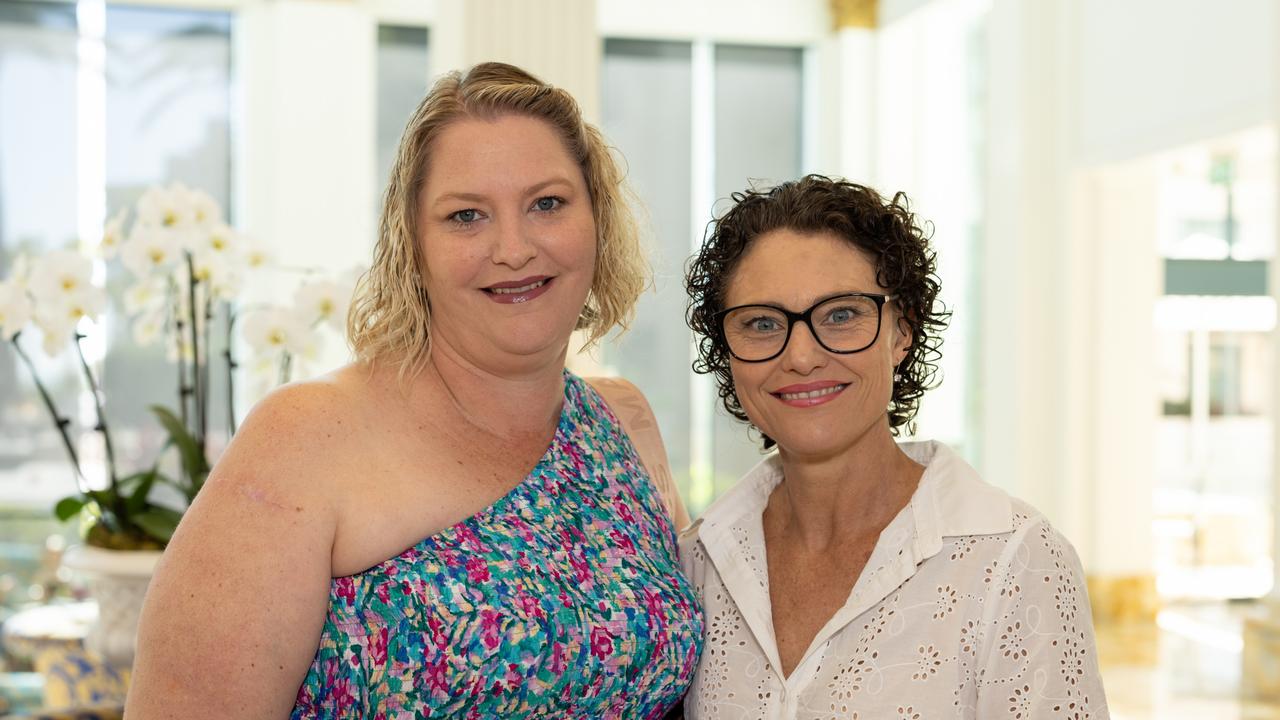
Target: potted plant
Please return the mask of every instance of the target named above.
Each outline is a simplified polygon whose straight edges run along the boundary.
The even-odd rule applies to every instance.
[[[75,479],[75,491],[57,502],[53,513],[64,521],[82,517],[85,523],[85,544],[69,549],[63,564],[85,573],[99,605],[99,622],[88,638],[88,646],[112,662],[127,663],[132,659],[138,610],[155,563],[212,468],[209,419],[212,405],[224,402],[229,434],[235,434],[235,381],[239,364],[233,350],[237,328],[257,358],[253,368],[271,370],[271,383],[289,381],[298,357],[314,352],[322,323],[341,329],[354,282],[354,274],[341,281],[319,279],[306,270],[291,307],[242,307],[234,301],[248,276],[269,269],[266,256],[223,222],[221,209],[208,194],[176,185],[148,189],[134,206],[131,223],[127,207],[108,221],[95,258],[72,250],[51,251],[29,261],[19,258],[7,279],[0,280],[0,336],[26,367],[67,453]],[[123,473],[119,467],[102,386],[85,344],[111,297],[95,280],[95,264],[121,263],[134,282],[123,294],[123,309],[132,319],[132,337],[140,346],[162,341],[174,366],[175,391],[173,407],[154,405],[148,408],[168,440],[152,463]],[[59,409],[26,345],[33,329],[39,332],[47,355],[73,350],[93,409],[92,432],[99,437],[102,467],[85,467],[72,419]],[[225,376],[225,392],[213,397],[210,378],[216,364]],[[219,359],[211,350],[214,331],[220,333],[224,348]]]

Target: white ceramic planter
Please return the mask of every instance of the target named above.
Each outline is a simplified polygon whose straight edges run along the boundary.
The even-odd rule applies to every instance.
[[[98,605],[98,617],[85,642],[86,648],[116,666],[127,667],[132,664],[136,646],[138,621],[144,596],[161,551],[123,551],[107,550],[85,545],[78,545],[68,548],[63,557],[62,566],[84,575],[88,582],[91,594]]]

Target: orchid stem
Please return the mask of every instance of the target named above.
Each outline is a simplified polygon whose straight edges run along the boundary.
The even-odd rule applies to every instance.
[[[77,332],[74,337],[74,344],[88,385],[93,398],[97,419],[95,430],[102,435],[107,463],[108,474],[113,492],[118,489],[118,475],[116,469],[114,451],[106,420],[103,402],[103,395],[99,384],[95,378],[89,365],[80,341],[85,337]]]
[[[282,353],[279,380],[279,384],[283,385],[289,382],[291,377],[292,354],[286,351],[287,352]]]
[[[33,363],[19,343],[20,332],[11,337],[11,342],[16,352],[27,367],[33,381],[52,418],[75,470],[78,490],[83,493],[89,490],[87,479],[84,474],[75,448],[68,432],[69,419],[60,415],[49,392],[41,380]]]
[[[227,370],[227,413],[230,436],[234,436],[237,428],[234,401],[234,373],[238,365],[233,354],[233,329],[236,318],[235,312],[230,302],[225,304],[227,316],[226,329],[226,346],[224,352]]]
[[[197,320],[196,287],[198,282],[195,276],[193,256],[188,252],[186,256],[186,262],[188,273],[188,312],[191,322],[190,330],[192,347],[192,371],[191,375],[194,388],[194,413],[192,429],[199,451],[203,456],[205,445],[205,427],[203,393],[201,387],[199,330]]]
[[[206,298],[203,304],[205,321],[204,326],[204,343],[205,357],[203,362],[197,361],[197,366],[200,370],[202,394],[201,401],[202,413],[200,419],[201,437],[207,441],[209,406],[210,372],[210,365],[208,356],[212,348],[211,339],[211,327],[213,314],[212,307],[212,302],[211,298]]]
[[[175,311],[179,306],[177,299],[179,289],[176,283],[171,279],[169,285],[171,303],[170,307],[175,310],[172,317],[173,327],[173,333],[178,373],[178,402],[180,419],[184,427],[189,427],[188,399],[192,390],[187,383],[185,361],[184,342],[185,326],[180,313]]]

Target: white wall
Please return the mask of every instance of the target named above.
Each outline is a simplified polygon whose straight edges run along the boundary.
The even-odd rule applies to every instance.
[[[1168,148],[1210,138],[1280,117],[1277,87],[1280,5],[1262,0],[1207,3],[1189,1],[994,0],[989,18],[987,199],[983,278],[986,288],[981,379],[984,407],[982,468],[989,478],[1038,505],[1075,541],[1089,570],[1106,574],[1146,573],[1151,569],[1150,525],[1154,462],[1153,428],[1158,411],[1152,374],[1152,308],[1160,286],[1154,222],[1154,176],[1148,164],[1134,160]]]
[[[1280,463],[1276,459],[1280,457],[1280,423],[1273,418],[1272,429],[1273,466],[1272,501],[1272,535],[1273,585],[1271,597],[1280,601]],[[1278,39],[1273,43],[1270,58],[1271,67],[1280,68],[1280,13],[1275,13],[1272,25],[1273,37]],[[1280,261],[1272,259],[1269,280],[1272,297],[1280,304]],[[1274,92],[1273,116],[1276,120],[1273,131],[1280,138],[1280,92]],[[1280,323],[1273,332],[1272,356],[1274,361],[1280,361]],[[1272,382],[1272,409],[1280,409],[1280,382]],[[1280,249],[1280,202],[1275,202],[1276,220],[1275,226],[1277,234],[1276,247]],[[1280,153],[1276,153],[1277,163],[1280,163]],[[1280,179],[1280,167],[1275,175]]]
[[[596,34],[596,0],[540,0],[536,2],[519,2],[511,0],[439,0],[434,34],[431,39],[432,66],[439,72],[470,67],[483,61],[499,61],[518,65],[546,81],[568,90],[579,103],[589,121],[598,118],[601,43]]]
[[[642,2],[631,0],[598,0],[598,29],[602,37],[625,37],[655,39],[708,39],[724,43],[803,45],[817,42],[829,36],[832,28],[828,4],[821,0],[789,0],[785,2],[769,0],[649,0]]]
[[[375,230],[375,80],[376,19],[357,6],[343,3],[280,0],[269,3],[256,3],[242,9],[235,26],[237,85],[242,125],[237,128],[237,202],[241,229],[266,243],[283,265],[339,270],[369,259]]]
[[[1070,6],[1079,41],[1074,54],[1078,103],[1073,110],[1078,127],[1073,149],[1079,162],[1095,163],[1126,159],[1255,126],[1275,117],[1280,100],[1280,75],[1276,49],[1280,42],[1280,4],[1271,0],[1080,0]]]

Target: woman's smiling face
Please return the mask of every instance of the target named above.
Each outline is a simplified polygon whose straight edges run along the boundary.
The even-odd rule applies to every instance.
[[[508,114],[492,120],[466,119],[447,126],[433,144],[419,207],[418,234],[426,269],[424,281],[431,308],[431,335],[477,364],[513,368],[562,356],[582,310],[592,283],[596,255],[596,230],[590,195],[582,172],[549,122]]]
[[[846,354],[829,352],[819,344],[806,324],[796,322],[784,351],[773,359],[755,363],[732,359],[730,364],[737,396],[753,425],[776,441],[782,451],[798,456],[821,458],[836,456],[847,450],[878,423],[888,429],[887,410],[892,394],[894,368],[905,356],[911,339],[892,301],[881,309],[881,328],[874,343],[861,352]],[[878,284],[874,266],[859,248],[831,233],[803,233],[781,228],[758,236],[738,262],[727,286],[723,307],[756,304],[774,305],[799,313],[826,297],[853,292],[886,294],[890,291]]]

